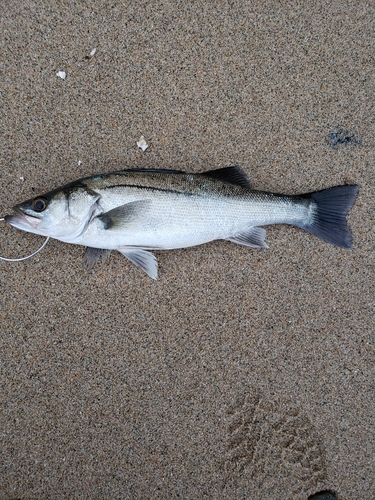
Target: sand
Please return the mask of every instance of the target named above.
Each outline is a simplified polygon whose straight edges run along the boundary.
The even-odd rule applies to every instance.
[[[80,177],[127,167],[174,168],[195,172],[232,165],[241,165],[256,189],[296,194],[347,183],[360,183],[361,191],[349,218],[354,238],[353,251],[339,249],[288,225],[268,227],[268,250],[257,250],[217,241],[200,247],[157,253],[160,278],[155,282],[118,253],[89,273],[82,267],[83,248],[52,240],[36,258],[20,263],[1,262],[1,380],[0,497],[5,499],[56,498],[306,499],[317,492],[330,491],[332,499],[375,499],[374,350],[374,101],[374,2],[303,2],[281,6],[275,2],[130,2],[2,1],[0,46],[1,214],[7,214],[16,203]],[[1,224],[1,255],[18,257],[32,252],[44,239]],[[150,148],[143,152],[136,145],[142,134]]]

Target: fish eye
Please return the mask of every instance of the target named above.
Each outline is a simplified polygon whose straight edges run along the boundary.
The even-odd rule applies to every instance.
[[[41,212],[44,211],[47,206],[47,201],[45,198],[39,197],[37,198],[36,198],[32,201],[32,205],[33,209],[37,212]]]

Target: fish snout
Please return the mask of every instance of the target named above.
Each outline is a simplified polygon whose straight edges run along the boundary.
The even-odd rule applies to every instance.
[[[41,221],[41,219],[28,215],[19,210],[15,209],[16,213],[15,215],[6,215],[3,220],[10,225],[22,229],[25,225],[30,226],[35,229],[39,228]]]

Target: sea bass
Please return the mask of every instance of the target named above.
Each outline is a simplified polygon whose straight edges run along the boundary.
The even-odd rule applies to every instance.
[[[265,242],[266,230],[258,226],[274,224],[289,224],[303,229],[338,247],[351,248],[352,244],[351,232],[346,222],[346,216],[356,197],[359,185],[338,186],[323,190],[300,195],[276,194],[254,190],[244,172],[238,167],[230,167],[195,174],[191,174],[176,170],[142,169],[130,169],[83,178],[14,206],[15,215],[6,215],[5,221],[15,227],[29,232],[88,247],[85,256],[87,263],[92,265],[111,250],[117,250],[137,266],[141,268],[153,279],[157,279],[157,260],[149,250],[163,250],[189,247],[220,239],[251,247],[268,247]]]

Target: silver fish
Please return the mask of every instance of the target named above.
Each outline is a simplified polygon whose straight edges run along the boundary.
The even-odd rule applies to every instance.
[[[338,186],[302,195],[284,195],[253,190],[247,177],[239,167],[229,167],[196,174],[191,174],[175,170],[131,169],[84,178],[14,206],[15,215],[6,215],[5,221],[15,227],[29,232],[54,238],[64,242],[87,246],[86,261],[91,266],[101,257],[112,250],[117,250],[148,274],[152,279],[157,279],[157,260],[149,250],[161,250],[181,248],[203,244],[213,240],[222,239],[250,247],[267,247],[265,242],[266,230],[258,226],[274,224],[290,224],[303,229],[338,247],[351,248],[352,244],[351,232],[346,222],[346,215],[355,200],[359,185]]]

